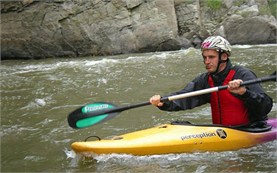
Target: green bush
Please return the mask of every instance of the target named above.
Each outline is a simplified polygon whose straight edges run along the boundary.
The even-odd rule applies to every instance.
[[[210,9],[215,10],[219,10],[221,8],[222,4],[222,0],[207,0],[207,5]]]
[[[268,0],[268,2],[271,14],[272,15],[276,18],[277,18],[277,0]]]

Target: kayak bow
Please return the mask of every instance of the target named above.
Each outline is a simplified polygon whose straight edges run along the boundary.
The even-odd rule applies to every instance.
[[[269,127],[261,132],[258,132],[254,129],[250,131],[246,129],[242,130],[222,126],[212,125],[203,125],[181,124],[166,124],[151,128],[113,137],[112,139],[95,141],[78,142],[74,142],[71,146],[74,151],[85,156],[97,154],[109,154],[114,153],[121,154],[144,155],[151,155],[160,154],[196,152],[217,151],[222,151],[237,150],[243,148],[247,148],[266,142],[271,141],[276,139],[277,131],[277,118],[267,120]]]

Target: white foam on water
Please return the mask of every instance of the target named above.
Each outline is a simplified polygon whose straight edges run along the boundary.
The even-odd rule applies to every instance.
[[[219,153],[215,153],[207,152],[205,153],[194,153],[172,154],[157,155],[143,156],[136,156],[124,154],[115,154],[103,155],[91,156],[96,160],[97,164],[97,170],[101,172],[115,168],[125,170],[136,170],[140,172],[143,171],[149,171],[149,170],[153,171],[166,170],[167,172],[176,171],[176,168],[180,168],[182,171],[180,172],[187,172],[186,168],[190,168],[192,165],[196,165],[196,172],[205,172],[209,169],[210,165],[220,164],[226,160],[226,162],[230,158],[237,157],[237,154],[233,152]],[[201,162],[205,163],[209,162],[210,164],[206,165],[200,164]]]
[[[63,149],[65,150],[63,150],[67,157],[67,159],[72,158],[72,159],[76,158],[77,155],[76,154],[73,150],[70,150],[66,148]]]
[[[247,49],[253,47],[276,47],[277,45],[277,44],[257,44],[255,45],[232,45],[232,48],[236,48]]]
[[[234,48],[238,48],[245,49],[253,47],[253,45],[235,45],[231,46]]]
[[[29,156],[25,156],[24,160],[33,161],[33,162],[37,162],[47,159],[45,158],[40,156],[28,155]]]
[[[24,127],[21,125],[11,125],[13,126],[6,125],[2,125],[1,136],[2,137],[6,135],[11,135],[9,134],[16,135],[21,134],[29,132],[39,131],[40,130],[39,128],[29,127]]]
[[[94,60],[88,61],[90,60],[85,61],[85,64],[83,65],[88,66],[103,65],[112,64],[118,63],[121,61],[114,59],[110,59],[104,58],[100,60]]]
[[[161,52],[157,52],[153,54],[153,52],[151,55],[139,56],[130,56],[125,60],[129,61],[138,62],[138,61],[145,62],[145,60],[156,60],[154,59],[161,60],[166,60],[166,59],[174,57],[175,59],[178,58],[183,58],[185,55],[193,53],[193,54],[195,53],[196,54],[200,52],[200,50],[199,49],[191,48],[187,48],[189,49],[184,49],[176,51]]]
[[[237,154],[233,152],[218,153],[212,152],[205,152],[203,153],[192,153],[172,154],[153,155],[145,156],[135,156],[127,154],[103,154],[94,156],[94,160],[95,159],[99,162],[112,162],[120,164],[128,165],[132,165],[133,164],[134,166],[138,164],[142,165],[147,164],[150,162],[160,163],[164,163],[164,162],[168,163],[176,161],[178,162],[185,161],[194,161],[199,160],[199,157],[203,158],[209,156],[210,156],[209,159],[212,157],[216,158],[220,153],[221,157],[223,153],[227,156],[233,156]]]
[[[49,124],[54,121],[52,120],[47,118],[38,123],[36,125],[40,126],[44,126]]]
[[[4,75],[12,75],[28,73],[35,72],[40,72],[51,71],[55,70],[59,68],[69,68],[76,67],[80,66],[83,62],[84,61],[76,60],[75,61],[71,61],[55,62],[46,64],[42,64],[26,65],[27,64],[13,66],[12,70],[11,68],[10,70],[10,66],[2,65],[1,69],[2,68],[6,70],[4,71],[10,71]]]
[[[79,164],[78,164],[81,158],[82,157],[78,155],[72,150],[70,150],[66,148],[64,148],[63,152],[65,153],[67,158],[65,159],[70,159],[69,167],[71,168],[75,168],[78,167]]]
[[[46,101],[50,99],[50,96],[49,98],[45,98],[41,99],[42,98],[37,98],[33,101],[30,102],[25,106],[19,109],[23,110],[26,109],[28,110],[33,109],[34,109],[46,106],[48,101]]]
[[[16,69],[13,73],[10,74],[21,74],[33,72],[43,71],[47,71],[55,69],[58,67],[57,64],[48,64],[46,65],[42,64],[39,64],[35,65],[18,65],[13,68]]]
[[[35,103],[40,106],[45,106],[46,105],[46,101],[43,99],[35,99]]]
[[[117,63],[135,62],[140,61],[144,61],[147,59],[159,59],[159,60],[163,59],[172,58],[173,55],[175,59],[176,58],[183,58],[185,55],[190,54],[200,54],[200,49],[196,49],[191,47],[191,48],[179,50],[177,51],[159,52],[146,54],[142,55],[133,55],[126,58],[116,59],[113,57],[109,58],[105,58],[97,60],[93,59],[94,60],[86,60],[82,61],[78,60],[71,60],[69,61],[65,60],[61,62],[56,62],[45,64],[26,65],[26,64],[14,66],[12,71],[8,73],[1,75],[20,74],[42,71],[49,71],[54,70],[58,68],[71,68],[75,67],[78,68],[96,66],[102,66],[113,65]],[[277,45],[277,44],[263,44],[259,45],[234,45],[231,47],[236,48],[240,48],[245,49],[253,47],[276,47]],[[5,69],[9,69],[11,67],[3,65],[2,65],[1,69],[2,68],[6,71]]]

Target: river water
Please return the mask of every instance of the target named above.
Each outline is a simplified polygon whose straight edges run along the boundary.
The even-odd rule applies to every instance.
[[[248,149],[243,149],[236,151],[157,155],[152,156],[108,155],[101,155],[94,158],[84,158],[77,155],[70,148],[71,142],[83,140],[90,135],[96,135],[104,138],[150,127],[176,120],[186,120],[195,123],[211,123],[209,104],[193,110],[169,113],[161,111],[151,106],[124,111],[111,120],[85,129],[77,130],[70,128],[67,123],[67,114],[85,104],[100,101],[110,102],[119,105],[135,104],[148,101],[149,97],[155,94],[165,95],[180,89],[189,82],[197,75],[205,71],[200,50],[191,48],[184,50],[169,52],[162,52],[102,57],[90,57],[75,59],[18,60],[1,62],[1,172],[8,172],[133,172],[276,172],[277,141],[275,141],[256,146]],[[245,45],[233,47],[232,62],[250,68],[260,77],[270,75],[276,68],[276,51],[277,45],[261,45],[249,46]],[[274,100],[274,107],[269,116],[275,118],[277,109],[276,102],[276,83],[270,82],[261,84],[265,90]]]

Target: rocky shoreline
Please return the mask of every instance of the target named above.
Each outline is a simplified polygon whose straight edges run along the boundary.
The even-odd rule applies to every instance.
[[[276,12],[272,15],[272,0],[169,0],[51,0],[43,1],[23,0],[21,1],[1,1],[1,59],[36,59],[54,57],[75,57],[109,55],[161,51],[178,50],[182,48],[194,47],[198,47],[204,38],[210,35],[220,35],[228,39],[231,44],[259,44],[276,43],[276,33],[277,29]]]

